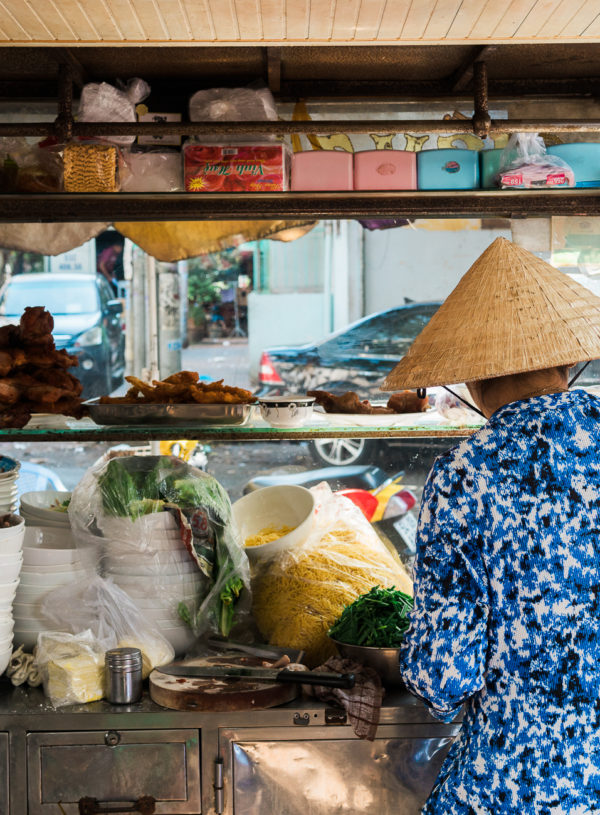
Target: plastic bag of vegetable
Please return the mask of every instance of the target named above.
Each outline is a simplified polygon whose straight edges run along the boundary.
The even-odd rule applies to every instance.
[[[253,614],[261,635],[272,645],[294,647],[305,651],[308,665],[320,664],[335,653],[335,648],[327,635],[329,629],[340,616],[345,607],[377,585],[389,588],[395,586],[412,596],[412,582],[398,556],[389,551],[359,509],[349,499],[331,492],[327,484],[323,483],[312,489],[316,502],[314,526],[308,538],[301,545],[281,553],[262,565],[253,576]]]
[[[241,623],[248,617],[250,605],[250,585],[248,561],[231,516],[231,503],[225,490],[213,477],[172,456],[113,455],[103,458],[88,471],[73,492],[69,510],[72,529],[81,544],[93,542],[99,547],[103,574],[112,578],[144,612],[156,620],[162,632],[179,653],[189,649],[197,635],[208,632],[227,636],[234,624]]]

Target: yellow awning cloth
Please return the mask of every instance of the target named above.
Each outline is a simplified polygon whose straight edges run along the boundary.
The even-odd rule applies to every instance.
[[[277,221],[223,221],[151,222],[113,223],[116,230],[159,261],[172,262],[185,259],[236,246],[246,242],[267,238],[290,241],[302,236],[315,226],[317,222],[275,220]]]

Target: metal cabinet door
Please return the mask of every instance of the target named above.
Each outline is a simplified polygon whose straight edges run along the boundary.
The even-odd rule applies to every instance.
[[[361,815],[367,812],[392,812],[396,815],[418,815],[434,783],[443,760],[458,730],[454,725],[433,724],[429,725],[398,725],[380,726],[373,742],[356,739],[348,727],[309,727],[300,734],[297,728],[268,728],[248,730],[221,730],[219,740],[225,780],[222,811],[228,815],[304,815]]]
[[[9,738],[8,733],[0,733],[0,813],[9,813]]]
[[[162,815],[200,813],[200,757],[199,734],[198,730],[122,730],[118,731],[63,732],[29,733],[27,739],[29,815],[57,814],[59,802],[66,815],[79,815],[78,800],[83,797],[125,804],[144,796],[153,796],[157,801],[156,812]]]

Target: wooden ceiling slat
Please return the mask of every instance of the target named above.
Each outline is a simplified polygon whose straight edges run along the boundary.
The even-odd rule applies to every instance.
[[[490,39],[493,32],[502,18],[506,9],[506,5],[501,3],[496,0],[488,0],[470,34],[471,39],[484,41]]]
[[[28,3],[23,0],[4,0],[3,5],[34,40],[51,41],[56,38],[51,29],[41,21],[39,13],[34,11]]]
[[[204,0],[182,0],[182,4],[187,15],[195,39],[205,39],[211,41],[216,40],[216,32],[212,16]]]
[[[346,0],[346,2],[336,2],[333,23],[332,36],[333,40],[338,41],[351,42],[356,38],[357,32],[357,24],[360,12],[361,0]]]
[[[400,39],[404,25],[412,4],[410,0],[387,0],[384,5],[384,10],[381,19],[380,27],[377,36],[378,40],[387,41],[395,41]]]
[[[102,2],[90,3],[85,0],[80,0],[80,7],[87,17],[89,23],[95,32],[95,37],[102,41],[120,41],[122,38],[119,32],[117,25],[111,20],[111,16],[107,13],[106,8]]]
[[[412,3],[402,30],[402,39],[407,40],[418,40],[422,38],[430,19],[436,4],[436,0],[419,0]]]
[[[145,40],[146,33],[142,23],[139,18],[135,3],[128,0],[107,0],[113,19],[118,21],[117,25],[121,34],[121,38],[125,40]]]
[[[40,14],[45,25],[52,33],[53,37],[59,40],[68,40],[77,39],[77,34],[70,21],[63,11],[59,3],[54,0],[47,0],[47,7],[44,7],[42,12],[38,7],[38,14]]]
[[[310,0],[286,0],[285,11],[286,39],[299,42],[307,40],[309,36],[310,20]]]
[[[563,37],[576,37],[582,35],[586,30],[596,19],[600,13],[600,0],[587,0],[579,11],[573,16],[569,22],[560,33]]]
[[[585,30],[583,33],[583,37],[593,37],[597,38],[600,37],[600,17],[597,17]]]
[[[356,39],[360,41],[373,41],[377,38],[385,8],[385,4],[378,0],[361,0],[356,28]]]
[[[534,37],[549,18],[553,15],[560,4],[562,0],[537,0],[533,7],[523,19],[515,33],[519,37]]]
[[[467,39],[478,20],[481,13],[483,5],[482,0],[463,0],[459,9],[448,31],[447,37],[453,39]]]
[[[169,31],[167,23],[161,9],[161,4],[156,0],[130,0],[131,4],[135,7],[136,13],[145,33],[144,39],[154,42],[168,40],[169,38]]]
[[[424,33],[424,40],[432,40],[443,39],[447,37],[449,30],[462,4],[462,0],[438,0]]]
[[[60,5],[61,12],[68,20],[76,35],[73,39],[72,42],[87,41],[94,41],[98,35],[95,29],[90,22],[89,18],[86,13],[82,10],[80,3],[76,0],[56,0]]]
[[[162,27],[166,29],[169,39],[176,41],[190,41],[191,35],[189,21],[182,5],[181,0],[155,0],[157,17],[160,22]]]
[[[216,36],[218,41],[235,42],[240,40],[240,32],[238,26],[237,16],[233,0],[207,0],[208,4],[215,28]]]
[[[492,33],[494,37],[503,38],[509,38],[513,37],[519,26],[531,11],[535,4],[535,0],[513,0]]]
[[[275,41],[281,41],[285,39],[285,17],[282,3],[278,0],[260,0],[260,4],[262,12],[262,16],[264,36],[266,40]]]
[[[561,0],[560,4],[546,20],[539,30],[537,36],[542,37],[558,37],[560,33],[573,17],[584,5],[584,0]]]
[[[310,13],[309,36],[311,40],[327,41],[332,38],[335,0],[311,0],[310,5]]]
[[[240,33],[240,39],[245,41],[250,40],[263,41],[264,37],[260,9],[260,5],[258,0],[234,0],[234,5],[238,28]]]

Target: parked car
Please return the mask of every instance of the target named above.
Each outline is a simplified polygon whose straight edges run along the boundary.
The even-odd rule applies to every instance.
[[[0,323],[17,323],[26,306],[43,305],[54,317],[53,336],[57,349],[65,349],[79,359],[79,366],[71,370],[84,385],[83,397],[89,398],[110,392],[122,382],[125,365],[125,338],[122,320],[122,303],[115,296],[107,281],[99,274],[59,273],[20,274],[10,278],[0,291]]]

